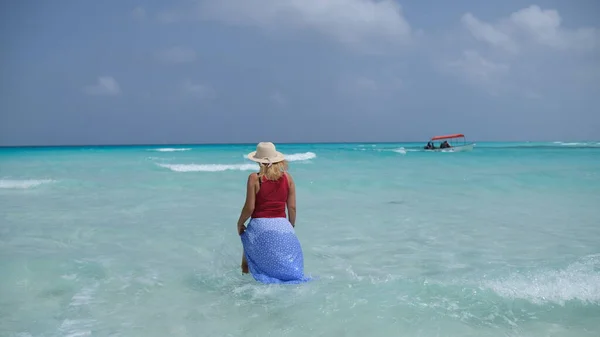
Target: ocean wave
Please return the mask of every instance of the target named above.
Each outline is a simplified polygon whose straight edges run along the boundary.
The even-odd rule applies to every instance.
[[[232,170],[237,171],[242,171],[257,170],[256,164],[192,164],[156,164],[162,167],[167,168],[175,172],[219,172]]]
[[[317,157],[316,153],[310,152],[307,152],[303,153],[284,154],[285,158],[288,162],[303,161],[305,161],[313,159]],[[243,158],[247,159],[246,154],[245,155],[244,153]]]
[[[403,147],[398,147],[400,148],[396,148],[390,149],[391,148],[384,149],[378,148],[380,149],[373,149],[373,151],[380,152],[393,152],[401,154],[407,154],[407,152],[420,152],[420,150],[412,149],[407,149]],[[360,149],[363,150],[365,149]]]
[[[563,147],[586,148],[596,148],[600,146],[600,142],[595,141],[583,142],[568,142],[556,141],[552,143],[556,146]],[[547,145],[550,146],[552,145]]]
[[[562,146],[581,146],[592,145],[596,145],[594,144],[589,143],[575,142],[566,142],[568,143],[563,142],[559,142],[555,144],[558,144]]]
[[[160,148],[156,149],[152,149],[149,151],[164,152],[173,152],[188,151],[193,150],[190,148]]]
[[[500,296],[512,299],[521,299],[529,301],[535,304],[542,304],[550,302],[562,305],[569,301],[577,300],[589,304],[600,304],[600,273],[597,271],[600,266],[600,255],[597,255],[588,257],[582,261],[574,263],[561,270],[548,270],[540,272],[523,274],[514,274],[504,279],[484,282],[483,286],[493,291]]]
[[[496,146],[481,146],[481,148],[490,149],[507,149],[540,150],[554,150],[558,149],[567,151],[571,150],[582,149],[593,149],[595,150],[600,149],[600,143],[595,143],[591,142],[587,143],[576,143],[550,143],[546,144],[518,145]]]
[[[316,154],[312,152],[307,152],[303,153],[297,153],[293,154],[285,155],[286,160],[290,162],[297,161],[303,161],[310,160],[316,158]]]
[[[570,142],[556,141],[552,143],[555,144],[565,146],[581,146],[592,145],[596,145],[599,143],[597,142]]]
[[[12,180],[0,179],[0,188],[5,189],[27,189],[39,186],[43,184],[52,183],[56,181],[48,179],[38,180],[33,179],[27,180]]]
[[[158,166],[169,169],[175,172],[211,172],[234,171],[249,171],[258,169],[257,164],[253,163],[235,164],[175,164],[157,163]],[[316,154],[312,152],[306,152],[304,153],[296,153],[288,155],[285,155],[286,159],[291,162],[300,161],[307,161],[316,158]]]

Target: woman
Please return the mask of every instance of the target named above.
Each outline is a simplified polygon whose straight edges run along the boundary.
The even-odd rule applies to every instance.
[[[283,154],[277,151],[274,144],[269,142],[262,142],[257,145],[256,150],[247,155],[249,159],[258,163],[260,168],[259,172],[250,174],[247,180],[246,199],[237,224],[244,250],[242,258],[242,273],[250,272],[257,281],[265,283],[301,283],[309,280],[303,273],[303,253],[299,242],[295,234],[296,204],[295,184],[293,178],[287,171],[287,164]],[[250,218],[248,226],[243,225]],[[288,214],[286,219],[286,205]]]

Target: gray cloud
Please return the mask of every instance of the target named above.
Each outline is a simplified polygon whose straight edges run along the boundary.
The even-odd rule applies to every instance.
[[[90,95],[106,95],[108,96],[117,95],[121,93],[120,87],[117,81],[113,77],[109,76],[102,76],[97,79],[97,84],[84,86],[83,91]]]

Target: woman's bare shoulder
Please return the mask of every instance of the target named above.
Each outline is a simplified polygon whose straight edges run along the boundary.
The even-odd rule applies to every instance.
[[[258,173],[254,172],[252,173],[250,173],[248,177],[248,181],[251,182],[256,182],[258,179]]]

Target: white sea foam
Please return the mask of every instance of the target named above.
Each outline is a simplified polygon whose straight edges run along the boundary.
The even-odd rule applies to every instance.
[[[307,152],[303,153],[297,153],[293,154],[285,155],[286,160],[290,162],[297,161],[303,161],[310,160],[316,158],[316,154],[312,152]]]
[[[234,171],[244,171],[257,170],[257,166],[255,163],[233,164],[168,164],[162,163],[157,165],[171,170],[177,172],[211,172]],[[286,155],[286,159],[289,161],[304,161],[316,158],[316,154],[312,152],[307,152],[305,153],[298,153]]]
[[[160,148],[156,149],[152,149],[151,151],[164,152],[173,152],[188,151],[193,150],[190,148]]]
[[[525,274],[514,274],[504,279],[485,282],[484,287],[492,290],[500,296],[513,299],[524,299],[536,304],[553,303],[563,305],[568,301],[576,300],[590,304],[596,304],[600,303],[600,274],[596,269],[600,264],[600,255],[589,257],[583,261],[574,263],[561,270],[548,270],[541,272]]]
[[[401,147],[401,148],[394,149],[391,151],[402,154],[406,154],[407,153],[406,149],[403,148],[405,147]]]
[[[569,147],[569,146],[580,147],[597,147],[600,143],[592,142],[565,142],[557,141],[553,143],[559,145]]]
[[[86,287],[82,289],[74,295],[73,296],[69,305],[74,307],[83,306],[89,305],[93,301],[97,286],[98,285],[95,285],[90,287]]]
[[[303,153],[285,154],[284,153],[285,158],[288,162],[301,161],[305,161],[313,159],[317,157],[315,153],[311,152],[307,152]],[[242,157],[247,159],[246,155],[245,153]]]
[[[96,321],[92,319],[65,319],[58,328],[62,336],[69,337],[78,337],[91,336],[92,334],[91,330],[94,325]]]
[[[381,152],[393,152],[402,154],[406,154],[408,152],[415,152],[419,150],[409,149],[408,150],[403,147],[398,147],[400,148],[389,149],[391,148],[385,149],[375,149],[372,151]]]
[[[39,186],[43,184],[52,183],[56,181],[47,179],[38,180],[34,179],[22,180],[14,180],[0,179],[0,189],[27,189]]]
[[[196,164],[157,164],[157,165],[171,170],[177,172],[218,172],[231,170],[244,171],[253,170],[257,170],[256,164]]]

